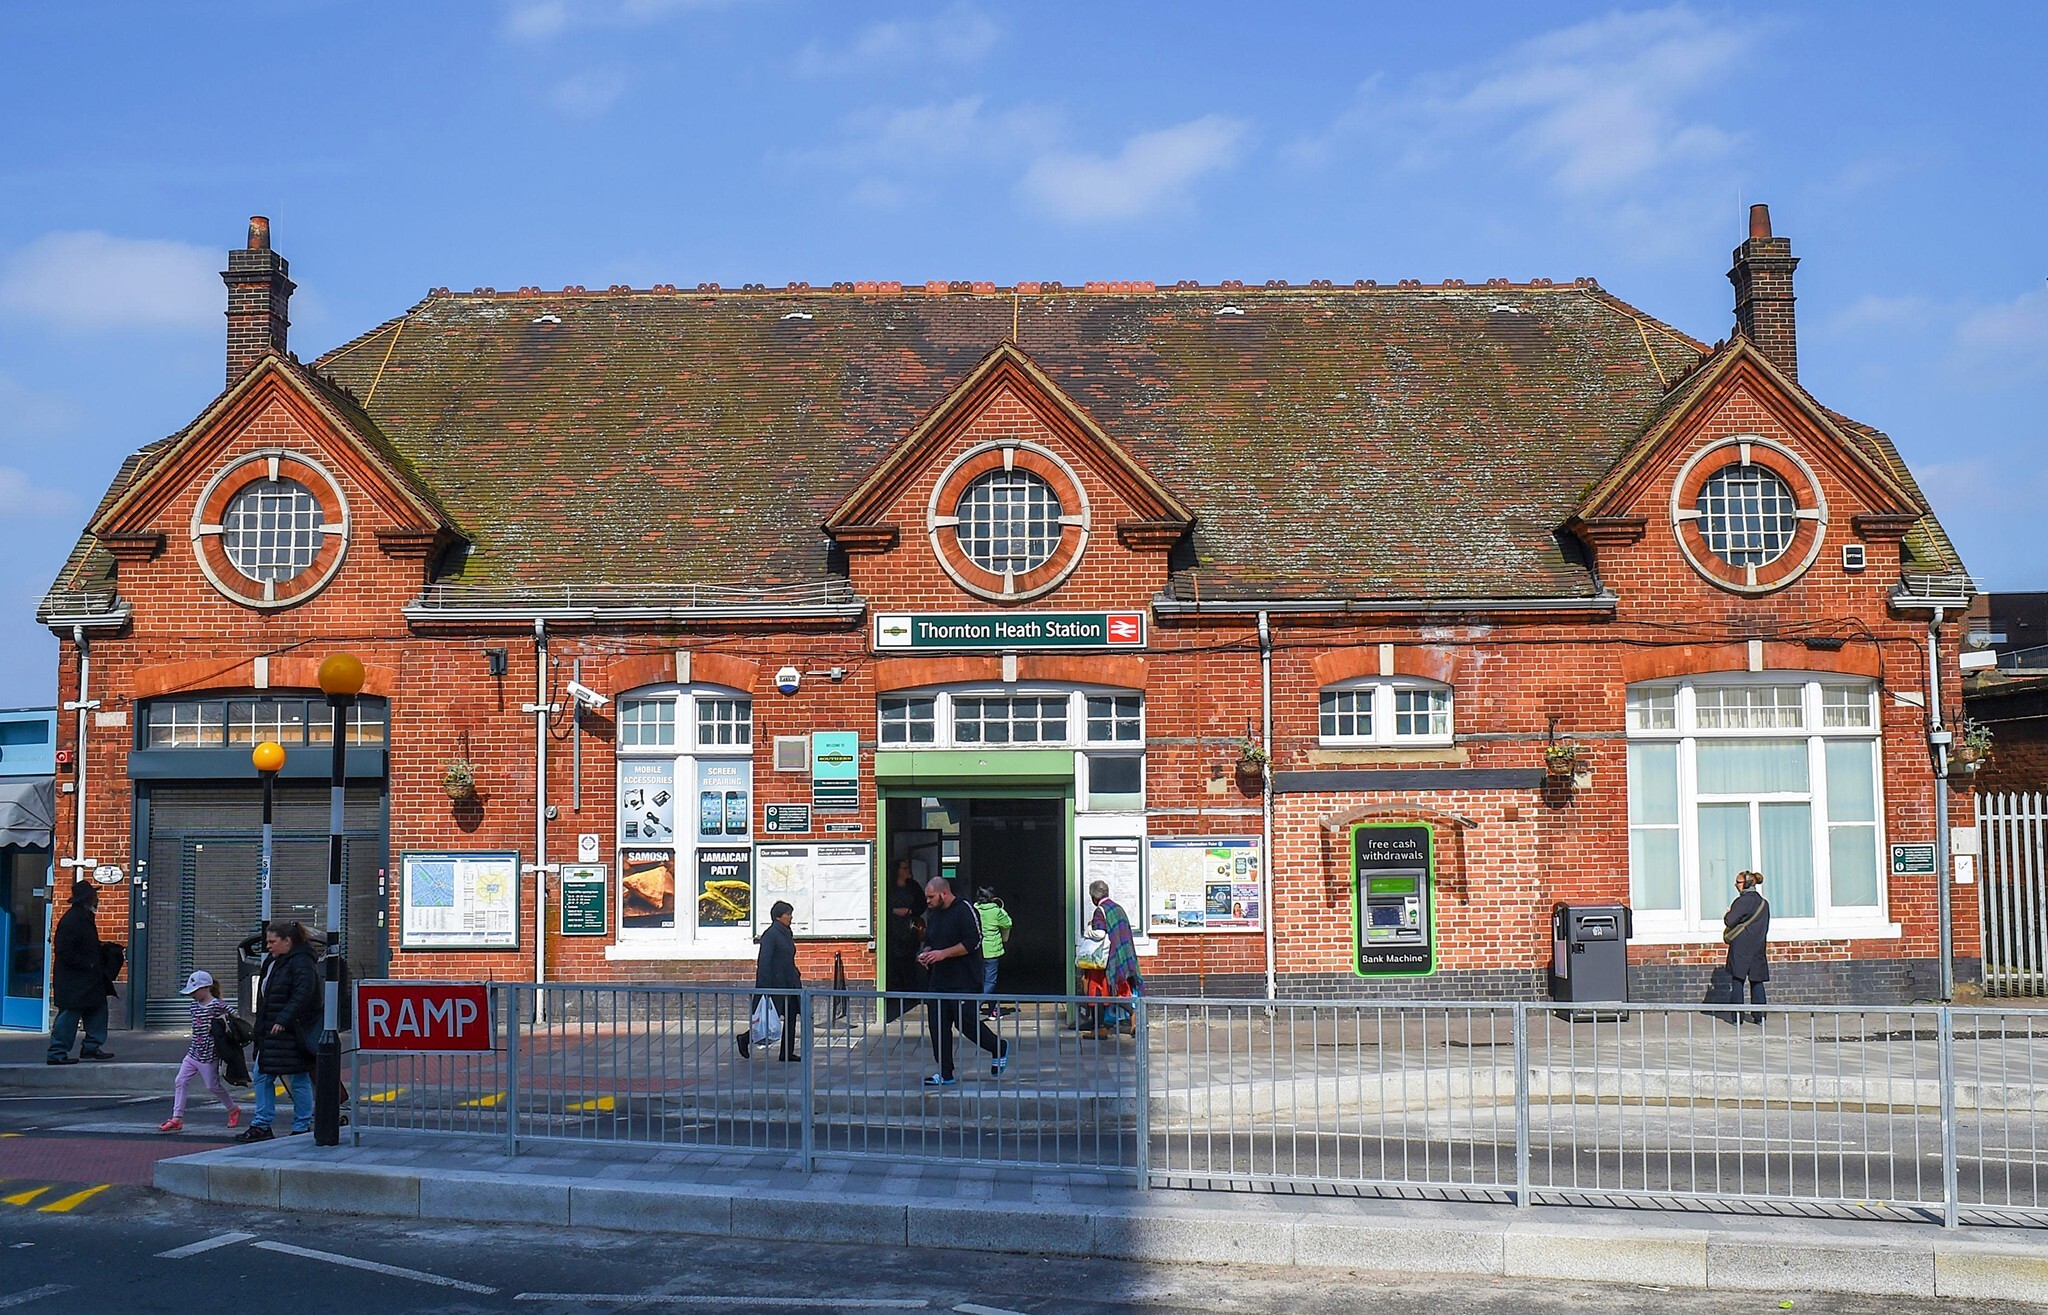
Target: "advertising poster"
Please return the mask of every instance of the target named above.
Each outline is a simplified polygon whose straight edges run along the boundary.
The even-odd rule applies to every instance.
[[[1076,904],[1083,926],[1087,925],[1091,912],[1086,896],[1089,887],[1098,880],[1108,883],[1111,898],[1132,918],[1134,931],[1141,935],[1145,932],[1142,890],[1140,840],[1135,838],[1095,839],[1083,839],[1081,898]]]
[[[560,932],[562,936],[603,936],[609,933],[609,869],[603,864],[563,864],[561,871]]]
[[[706,846],[696,851],[698,922],[700,928],[750,926],[751,917],[753,851],[747,846]]]
[[[621,903],[620,926],[625,931],[669,930],[676,926],[676,891],[675,850],[628,848],[622,850],[620,869]]]
[[[1261,902],[1260,842],[1255,838],[1190,839],[1170,838],[1149,841],[1149,885],[1146,930],[1155,934],[1202,931],[1217,932],[1261,931],[1264,912]]]
[[[464,949],[517,949],[519,944],[518,899],[520,857],[516,852],[408,853],[401,855],[400,947],[413,950]]]
[[[618,763],[619,832],[622,845],[672,845],[676,841],[674,760],[621,758]]]
[[[752,810],[751,789],[752,762],[748,760],[706,760],[697,762],[697,790],[696,833],[700,841],[713,841],[724,838],[744,838],[750,834]]]
[[[793,906],[792,929],[796,936],[814,938],[860,938],[872,935],[873,851],[869,842],[830,844],[766,844],[756,847],[757,873],[754,927],[757,934],[766,926],[769,910],[776,901],[786,900]]]

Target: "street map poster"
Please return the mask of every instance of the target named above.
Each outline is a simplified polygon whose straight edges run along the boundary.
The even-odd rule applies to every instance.
[[[778,901],[788,901],[793,906],[792,931],[799,938],[865,938],[873,935],[873,845],[860,843],[768,844],[756,846],[756,880],[753,919],[756,935],[766,928],[771,907]]]
[[[401,857],[400,948],[408,950],[495,950],[519,948],[519,854],[515,852],[406,852]]]
[[[1189,932],[1238,932],[1262,930],[1261,845],[1257,838],[1169,838],[1149,840],[1149,904],[1146,930],[1153,935]]]

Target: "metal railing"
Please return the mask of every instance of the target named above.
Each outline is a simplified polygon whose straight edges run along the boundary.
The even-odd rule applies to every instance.
[[[507,1148],[561,1141],[767,1153],[796,1166],[865,1159],[1110,1173],[1146,1186],[1343,1190],[1549,1203],[1625,1202],[1642,1208],[1788,1209],[1963,1222],[2048,1223],[2048,1013],[1986,1009],[1323,1001],[1016,999],[977,1025],[972,997],[946,1001],[969,1017],[954,1041],[955,1082],[937,1086],[927,997],[815,990],[800,995],[798,1062],[778,1063],[778,1046],[738,1049],[756,995],[738,987],[495,985],[496,1051],[477,1055],[357,1055],[352,1079],[356,1131],[400,1128],[504,1138]]]

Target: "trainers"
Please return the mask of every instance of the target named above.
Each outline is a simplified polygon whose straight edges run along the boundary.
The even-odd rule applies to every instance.
[[[930,1087],[946,1087],[957,1085],[957,1078],[947,1077],[937,1072],[925,1078],[923,1085]]]
[[[274,1139],[274,1135],[270,1127],[258,1124],[253,1124],[233,1139],[238,1143],[252,1143],[266,1141]]]
[[[242,1112],[239,1107],[230,1109],[227,1119],[227,1126],[231,1129],[238,1127],[240,1125],[242,1117]]]
[[[1000,1077],[1006,1069],[1008,1060],[1008,1047],[1006,1041],[991,1063],[990,1070],[992,1077]]]
[[[180,1131],[184,1126],[181,1118],[173,1117],[161,1123],[157,1130],[161,1133],[174,1133]]]
[[[735,1044],[739,1055],[743,1058],[750,1058],[750,1037],[745,1033],[735,1036]]]

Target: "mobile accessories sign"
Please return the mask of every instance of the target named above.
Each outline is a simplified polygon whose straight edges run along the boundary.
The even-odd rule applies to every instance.
[[[877,651],[1016,650],[1142,650],[1146,643],[1146,614],[1141,611],[1090,613],[988,613],[882,614],[875,617],[874,646]]]
[[[1361,976],[1419,976],[1433,973],[1435,965],[1433,828],[1417,823],[1359,823],[1350,828],[1354,921],[1354,971]]]

